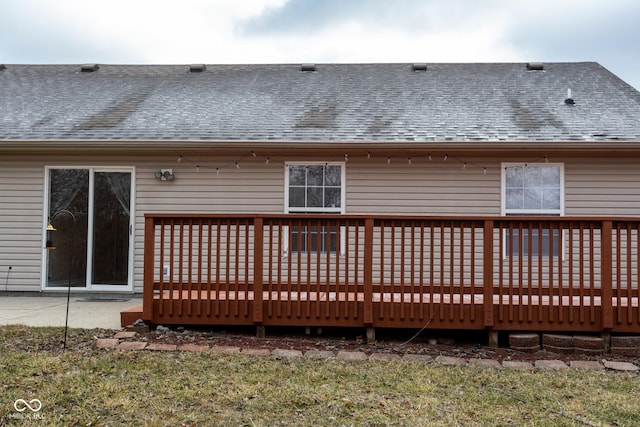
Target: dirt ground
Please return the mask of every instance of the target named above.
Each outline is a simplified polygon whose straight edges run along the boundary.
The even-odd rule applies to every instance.
[[[436,357],[440,355],[467,358],[477,358],[494,359],[501,362],[505,360],[532,361],[546,359],[569,360],[623,361],[630,362],[640,366],[640,354],[633,356],[624,356],[605,353],[594,355],[585,355],[576,353],[564,354],[541,350],[534,352],[522,352],[508,348],[508,334],[500,334],[499,348],[487,347],[488,336],[485,332],[471,331],[431,331],[376,329],[376,343],[367,344],[362,329],[335,328],[285,328],[279,327],[266,328],[266,338],[256,338],[256,328],[244,327],[193,328],[175,327],[143,333],[135,339],[151,343],[180,344],[190,344],[214,346],[228,346],[246,348],[287,349],[305,351],[309,350],[338,351],[362,351],[366,353],[421,354]]]

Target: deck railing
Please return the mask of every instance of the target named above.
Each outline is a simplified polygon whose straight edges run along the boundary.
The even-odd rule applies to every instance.
[[[532,217],[430,217],[327,215],[261,215],[147,214],[145,220],[144,283],[144,319],[154,323],[205,324],[227,324],[414,327],[505,330],[620,331],[640,332],[638,296],[640,218]]]

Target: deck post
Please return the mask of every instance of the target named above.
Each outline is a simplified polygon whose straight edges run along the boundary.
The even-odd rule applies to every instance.
[[[493,330],[489,330],[488,335],[488,346],[492,348],[498,348],[499,346],[499,335],[498,331]]]
[[[143,268],[143,308],[142,319],[146,322],[152,322],[154,317],[153,315],[154,299],[154,285],[155,231],[155,219],[150,216],[145,216],[144,241]]]
[[[263,217],[254,217],[254,243],[253,247],[254,269],[254,283],[253,322],[260,325],[263,321],[263,254],[264,238]]]
[[[485,328],[490,328],[494,326],[493,309],[493,274],[493,254],[494,244],[493,240],[494,230],[494,220],[484,220],[483,245],[483,301],[484,323]]]
[[[365,325],[370,326],[373,324],[373,286],[372,282],[373,278],[373,240],[374,222],[373,218],[366,218],[365,221],[364,246],[364,270],[363,274],[364,278],[364,321]]]
[[[602,315],[602,329],[607,332],[613,328],[613,294],[612,290],[613,272],[613,266],[612,259],[613,255],[612,230],[612,220],[606,220],[602,222],[601,235],[601,293]]]
[[[367,327],[366,330],[366,340],[367,344],[374,344],[376,340],[375,335],[375,328],[373,327]]]

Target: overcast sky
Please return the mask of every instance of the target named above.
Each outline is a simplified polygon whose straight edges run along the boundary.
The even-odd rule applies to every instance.
[[[133,63],[138,64],[249,63],[458,62],[596,61],[640,90],[640,1],[636,0],[108,0],[0,0],[0,63]]]

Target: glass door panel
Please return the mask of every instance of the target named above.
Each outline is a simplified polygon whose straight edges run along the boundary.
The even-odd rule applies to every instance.
[[[131,203],[131,172],[94,172],[93,218],[93,228],[92,241],[93,245],[91,285],[128,285],[129,277],[130,213]]]
[[[48,233],[47,240],[56,249],[46,251],[47,257],[47,268],[46,287],[86,287],[87,265],[88,207],[90,189],[89,180],[89,169],[51,169],[49,177],[50,189],[49,221],[57,230]]]

